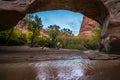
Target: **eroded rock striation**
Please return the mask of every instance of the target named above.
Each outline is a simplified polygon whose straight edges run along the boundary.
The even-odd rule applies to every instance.
[[[110,47],[109,52],[114,53],[119,53],[120,51],[120,0],[106,0],[105,3],[105,4],[109,11],[110,15],[109,24],[107,25],[109,26],[102,28],[106,30],[104,31],[107,35],[108,33],[109,41],[108,39],[109,45],[109,49]]]

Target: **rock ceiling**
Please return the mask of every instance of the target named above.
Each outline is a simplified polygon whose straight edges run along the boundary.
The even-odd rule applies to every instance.
[[[0,28],[1,26],[0,30],[2,30],[12,27],[17,24],[17,22],[25,16],[25,14],[35,12],[48,10],[52,10],[63,9],[70,10],[76,12],[80,12],[89,17],[97,21],[101,24],[104,23],[105,18],[109,15],[107,8],[105,7],[103,3],[99,0],[94,0],[96,1],[92,0],[0,0]]]

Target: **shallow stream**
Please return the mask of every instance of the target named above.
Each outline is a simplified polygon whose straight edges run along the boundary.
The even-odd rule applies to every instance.
[[[12,63],[12,62],[5,63],[1,63],[0,66],[0,80],[120,80],[120,61],[114,60],[107,60],[109,61],[101,60],[97,60],[79,59],[68,60],[70,59],[66,60],[54,60],[44,61],[40,61],[28,62],[30,61]]]

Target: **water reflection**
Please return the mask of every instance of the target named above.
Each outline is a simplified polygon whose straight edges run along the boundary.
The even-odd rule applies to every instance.
[[[81,65],[80,60],[66,60],[68,61],[61,60],[57,60],[59,61],[54,61],[50,62],[52,61],[48,61],[45,63],[46,62],[36,63],[35,66],[37,70],[38,71],[40,71],[36,74],[38,74],[37,77],[38,80],[72,80],[70,79],[78,80],[82,75],[83,77],[84,72],[82,68],[82,63]]]
[[[11,64],[8,63],[6,64],[0,64],[0,80],[37,80],[35,78],[37,74],[37,72],[35,68],[31,66],[27,63],[28,64],[24,63],[9,63]]]
[[[76,59],[72,60],[56,60],[50,61],[32,62],[28,62],[10,63],[4,63],[0,64],[0,80],[120,80],[120,75],[119,77],[120,71],[120,61],[92,61],[85,59]]]

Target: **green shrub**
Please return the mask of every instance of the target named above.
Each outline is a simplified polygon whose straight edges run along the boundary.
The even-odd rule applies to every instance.
[[[71,45],[64,47],[67,49],[77,49],[82,50],[86,50],[86,46],[85,48],[84,45],[78,44],[69,44]]]

